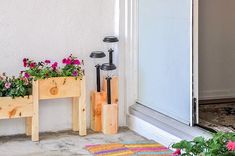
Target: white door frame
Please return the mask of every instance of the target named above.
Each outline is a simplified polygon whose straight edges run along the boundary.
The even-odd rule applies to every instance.
[[[120,34],[125,35],[121,38],[125,40],[125,44],[121,45],[120,49],[123,50],[123,53],[120,53],[120,60],[124,60],[126,61],[120,62],[121,68],[120,68],[125,74],[123,78],[123,83],[125,90],[125,95],[126,114],[129,115],[128,108],[135,103],[138,97],[138,39],[138,8],[139,8],[138,4],[138,0],[120,0]],[[190,36],[191,40],[190,60],[191,68],[190,76],[191,78],[190,82],[191,86],[190,90],[192,94],[190,101],[190,126],[192,126],[196,123],[198,123],[198,102],[196,101],[197,107],[196,105],[196,110],[193,106],[194,102],[193,96],[198,101],[198,0],[192,0],[191,15],[191,32]],[[193,116],[196,111],[196,122]],[[194,81],[194,86],[193,84]]]
[[[199,0],[193,0],[193,94],[194,110],[193,108],[194,117],[195,117],[193,122],[195,123],[193,124],[198,124],[199,122],[199,75],[198,70],[199,60],[198,62],[199,56],[198,57],[199,49],[198,39],[199,25]]]

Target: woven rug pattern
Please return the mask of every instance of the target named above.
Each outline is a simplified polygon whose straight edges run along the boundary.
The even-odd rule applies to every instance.
[[[96,156],[170,156],[172,155],[172,151],[160,144],[156,143],[143,143],[133,144],[129,143],[131,144],[103,144],[91,145],[87,145],[86,148],[89,152]]]

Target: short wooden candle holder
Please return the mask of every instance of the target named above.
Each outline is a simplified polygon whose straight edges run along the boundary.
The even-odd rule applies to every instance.
[[[116,134],[118,131],[118,105],[114,103],[115,104],[104,104],[102,108],[102,132],[105,134]]]
[[[107,93],[102,91],[101,92],[93,91],[91,93],[91,129],[96,132],[98,132],[102,131],[102,115],[101,117],[102,111],[102,107],[103,105],[106,101],[106,97]]]

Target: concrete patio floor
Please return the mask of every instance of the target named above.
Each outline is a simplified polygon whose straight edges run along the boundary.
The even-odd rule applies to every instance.
[[[90,130],[88,131],[88,135],[84,137],[80,137],[77,133],[71,131],[67,131],[54,133],[46,133],[40,134],[40,142],[31,142],[30,137],[26,137],[25,135],[12,136],[6,137],[0,137],[0,156],[75,156],[79,155],[80,156],[91,155],[84,147],[86,146],[84,145],[95,144],[117,143],[130,142],[146,142],[147,139],[126,128],[120,128],[119,133],[115,135],[105,135],[101,133],[95,133]]]

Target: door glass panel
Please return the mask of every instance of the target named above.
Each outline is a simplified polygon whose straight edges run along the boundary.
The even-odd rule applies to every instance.
[[[190,102],[191,92],[190,88],[191,70],[191,19],[191,0],[139,0],[139,90],[138,101],[142,104],[157,111],[187,124],[190,122]]]

